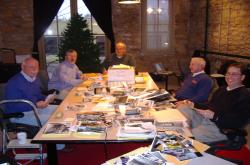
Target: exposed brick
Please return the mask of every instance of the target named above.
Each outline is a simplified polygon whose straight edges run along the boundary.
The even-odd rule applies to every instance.
[[[1,0],[0,9],[0,33],[0,43],[0,47],[10,48],[15,49],[17,54],[28,54],[32,52],[33,40],[33,1],[31,0],[23,0],[13,1],[5,0]]]

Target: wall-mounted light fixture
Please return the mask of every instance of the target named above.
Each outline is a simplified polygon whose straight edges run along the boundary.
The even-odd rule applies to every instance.
[[[118,0],[118,3],[123,4],[136,4],[140,3],[140,0]]]

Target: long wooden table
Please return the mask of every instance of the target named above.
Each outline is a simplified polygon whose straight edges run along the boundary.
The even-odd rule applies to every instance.
[[[90,85],[94,81],[91,78],[71,90],[65,99],[58,107],[52,115],[49,120],[37,134],[32,141],[34,143],[46,144],[47,148],[48,160],[48,165],[56,165],[58,162],[57,157],[56,144],[84,144],[88,143],[95,144],[104,144],[107,151],[107,144],[115,143],[120,145],[124,144],[128,144],[131,142],[142,143],[145,147],[145,142],[149,144],[153,141],[148,139],[124,139],[122,140],[117,138],[118,126],[114,125],[106,130],[105,133],[100,134],[100,136],[76,135],[78,134],[72,133],[67,135],[59,136],[61,135],[49,136],[45,136],[43,133],[46,128],[48,123],[68,121],[70,122],[76,120],[76,113],[79,113],[79,111],[72,111],[66,110],[68,105],[76,103],[83,102],[83,97],[77,94],[79,91],[79,89]],[[148,73],[140,73],[140,80],[143,76],[144,83],[135,84],[134,87],[137,88],[158,89],[157,85],[154,82],[151,78]],[[84,111],[90,111],[96,104],[92,102],[88,102],[86,108],[84,108]],[[199,146],[204,152],[204,148],[203,144],[196,141],[193,145]],[[176,115],[166,115],[170,118],[173,117],[175,119]],[[187,161],[181,163],[186,165]],[[181,164],[177,162],[173,160],[176,164]],[[93,76],[92,74],[88,76]],[[103,153],[106,154],[108,153]]]
[[[43,133],[47,125],[46,123],[34,138],[33,138],[32,142],[34,143],[47,144],[48,163],[51,165],[57,164],[57,159],[56,144],[79,143],[117,143],[132,142],[130,141],[137,142],[144,142],[146,141],[151,142],[151,140],[121,140],[116,137],[117,131],[117,127],[113,126],[106,131],[106,133],[102,134],[98,137],[88,136],[77,136],[73,133],[68,135],[58,136],[44,136]],[[88,86],[94,81],[90,78],[78,86],[72,89],[62,103],[58,107],[47,122],[48,123],[67,121],[73,121],[76,117],[76,113],[80,112],[66,110],[66,107],[71,104],[78,103],[83,101],[83,97],[76,94],[79,88]],[[155,83],[149,75],[148,73],[139,73],[139,76],[144,79],[144,83],[135,84],[134,87],[136,88],[159,89]],[[85,104],[87,105],[86,111],[90,111],[95,104],[90,102]]]

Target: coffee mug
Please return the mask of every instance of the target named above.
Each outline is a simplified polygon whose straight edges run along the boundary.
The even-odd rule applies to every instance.
[[[26,132],[18,132],[17,135],[18,143],[21,144],[25,144],[26,142],[27,136]]]

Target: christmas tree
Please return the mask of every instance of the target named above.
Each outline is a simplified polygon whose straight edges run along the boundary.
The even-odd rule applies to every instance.
[[[64,53],[69,49],[74,49],[77,51],[78,55],[77,63],[76,63],[80,70],[85,73],[90,72],[99,72],[100,70],[99,49],[98,45],[94,43],[94,39],[93,35],[89,29],[88,27],[87,20],[82,17],[83,16],[77,14],[77,15],[73,16],[67,25],[65,30],[63,31],[62,35],[63,37],[60,43],[59,48],[59,59],[60,61],[64,60]]]

